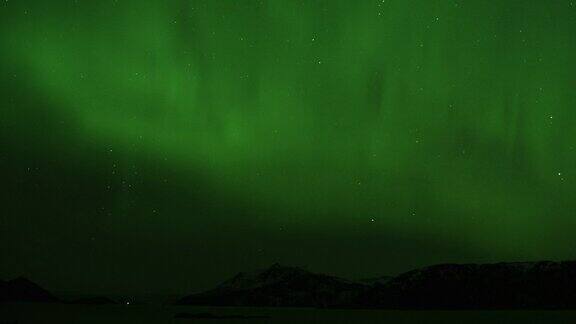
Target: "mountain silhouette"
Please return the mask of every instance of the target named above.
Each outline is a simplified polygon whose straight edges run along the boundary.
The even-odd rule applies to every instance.
[[[451,264],[437,265],[411,271],[400,275],[382,285],[376,285],[359,295],[352,305],[358,307],[401,309],[563,309],[576,308],[576,262],[545,262],[529,262],[486,264]]]
[[[33,282],[25,278],[21,277],[8,281],[0,281],[0,302],[58,302],[60,301],[49,292]]]
[[[176,304],[187,305],[232,306],[268,306],[315,307],[327,307],[333,305],[345,303],[351,300],[367,287],[361,284],[328,275],[313,273],[299,268],[283,266],[275,264],[267,269],[251,273],[240,273],[211,290],[201,293],[187,296],[179,300]]]
[[[356,282],[328,275],[310,272],[300,268],[275,264],[266,269],[248,273],[242,272],[210,290],[181,298],[175,304],[184,305],[215,306],[292,307],[372,308],[379,309],[576,309],[576,261],[553,262],[552,261],[484,264],[440,264],[410,271],[392,278],[383,276]],[[8,281],[0,281],[0,302],[60,302],[51,293],[24,277]],[[78,304],[111,304],[115,302],[105,297],[91,297],[71,302]]]
[[[351,308],[404,309],[576,309],[576,261],[557,262],[543,261],[487,264],[441,264],[413,270],[392,278],[382,277],[354,282],[331,276],[306,271],[298,268],[281,266],[277,264],[267,269],[253,273],[241,273],[223,283],[214,289],[182,298],[177,304],[213,306],[283,306]]]

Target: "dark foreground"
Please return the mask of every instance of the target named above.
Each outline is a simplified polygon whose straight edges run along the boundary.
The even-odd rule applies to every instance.
[[[245,308],[174,306],[73,305],[59,304],[2,304],[0,308],[0,324],[69,323],[137,323],[141,324],[154,323],[322,323],[460,323],[572,323],[576,322],[576,311],[397,311],[375,310],[347,310],[292,308]],[[215,318],[174,318],[181,313],[196,314],[214,314]]]

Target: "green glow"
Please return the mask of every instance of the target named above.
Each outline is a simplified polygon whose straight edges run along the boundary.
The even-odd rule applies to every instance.
[[[157,251],[146,243],[154,236],[159,250],[186,245],[198,233],[226,243],[206,243],[222,265],[232,254],[243,253],[247,263],[283,259],[347,274],[363,273],[374,253],[384,253],[377,266],[383,271],[397,271],[421,263],[477,259],[566,258],[573,257],[575,213],[576,65],[576,7],[569,1],[431,1],[427,0],[347,1],[231,1],[51,1],[3,1],[0,14],[2,69],[2,144],[6,146],[3,171],[11,193],[9,214],[4,222],[11,228],[37,223],[36,209],[21,206],[23,201],[52,201],[44,212],[58,219],[39,240],[56,249],[62,244],[53,233],[92,232],[86,236],[71,234],[72,240],[113,236],[111,243],[123,240]],[[297,251],[315,240],[357,262],[366,262],[358,271],[331,255],[318,260],[322,247],[300,257]],[[40,228],[17,232],[21,237],[37,236]],[[39,168],[35,176],[22,176],[29,167]],[[219,235],[230,228],[236,233],[227,239]],[[259,245],[271,247],[268,254],[258,254]],[[94,261],[110,257],[104,248]],[[428,244],[442,246],[430,253],[424,247]],[[31,189],[41,180],[40,186],[51,194]],[[21,249],[7,249],[13,255],[24,255]],[[427,242],[415,248],[405,241]],[[27,261],[27,270],[43,269]],[[54,170],[64,172],[64,185]],[[246,250],[233,246],[248,241]]]

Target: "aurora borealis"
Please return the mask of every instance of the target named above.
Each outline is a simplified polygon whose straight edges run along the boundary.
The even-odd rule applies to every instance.
[[[372,1],[202,0],[156,1],[6,0],[0,4],[1,109],[0,114],[0,178],[2,182],[0,232],[1,278],[25,274],[52,288],[66,290],[136,292],[183,292],[205,288],[237,271],[279,262],[349,277],[392,274],[432,263],[575,258],[576,222],[576,90],[576,2],[569,0],[536,1],[508,0],[500,1],[388,0]]]

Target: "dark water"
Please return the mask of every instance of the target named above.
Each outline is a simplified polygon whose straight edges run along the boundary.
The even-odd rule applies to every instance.
[[[173,306],[125,306],[117,305],[107,306],[45,305],[17,304],[19,305],[0,305],[0,324],[25,323],[178,323],[294,323],[298,324],[307,323],[576,323],[576,311],[390,311],[368,310],[328,310],[306,309],[242,308],[216,308]],[[174,315],[181,312],[195,313],[208,312],[221,316],[232,315],[259,316],[268,316],[268,318],[250,319],[175,319]]]

